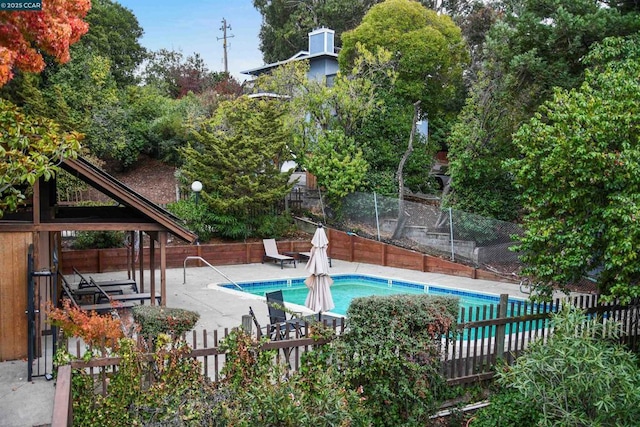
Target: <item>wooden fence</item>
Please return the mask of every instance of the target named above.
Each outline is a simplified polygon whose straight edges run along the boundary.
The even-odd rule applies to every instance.
[[[449,261],[436,257],[328,228],[327,230],[329,242],[328,255],[333,259],[364,263],[465,277],[498,281],[513,282],[512,278],[508,278],[488,271]],[[200,256],[213,266],[224,265],[258,263],[262,261],[264,250],[262,241],[242,243],[167,246],[166,255],[167,268],[181,268],[186,257],[191,256]],[[74,267],[80,271],[97,273],[127,270],[127,248],[116,248],[114,249],[67,250],[62,251],[60,266],[63,274],[71,274]],[[310,241],[277,241],[279,252],[306,252],[310,250],[311,245]],[[144,265],[149,265],[149,250],[143,250]],[[160,264],[159,251],[156,251],[156,265]]]
[[[583,309],[590,316],[596,316],[605,326],[619,324],[622,330],[620,342],[636,353],[640,351],[640,299],[625,305],[614,303],[599,303],[597,296],[582,296],[567,300],[556,300],[552,303],[540,304],[528,302],[521,303],[509,302],[506,295],[502,295],[500,304],[492,305],[461,310],[458,325],[442,337],[442,373],[450,384],[461,384],[489,379],[494,376],[496,365],[502,362],[512,364],[533,340],[545,340],[553,333],[549,316],[567,304]],[[226,329],[222,333],[203,331],[199,334],[195,331],[185,336],[192,349],[190,356],[200,360],[203,373],[213,381],[219,381],[221,369],[224,365],[225,355],[218,347],[218,342],[230,332]],[[286,361],[292,370],[297,370],[303,353],[327,342],[289,334],[282,340],[267,342],[262,348],[278,350],[276,362]],[[99,381],[95,388],[107,394],[106,374],[117,369],[119,358],[104,358],[87,361],[74,361],[71,367],[87,369]],[[59,371],[55,405],[69,405],[70,378],[60,378],[60,374],[71,375],[71,369]],[[331,325],[338,336],[345,332],[345,321],[335,322]],[[77,341],[74,345],[78,359],[82,356],[82,346]],[[59,414],[65,411],[55,407],[54,413]],[[57,424],[54,418],[53,426],[66,424]],[[249,322],[242,322],[247,328]]]

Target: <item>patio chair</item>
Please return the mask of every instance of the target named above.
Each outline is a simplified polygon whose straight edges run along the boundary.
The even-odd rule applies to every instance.
[[[136,304],[130,301],[109,303],[93,304],[83,304],[79,303],[73,290],[68,285],[67,281],[62,281],[62,293],[70,300],[72,305],[75,307],[85,311],[94,311],[98,313],[103,313],[112,312],[118,309],[126,309],[134,307]],[[98,292],[105,292],[102,290]]]
[[[91,299],[94,304],[98,303],[100,298],[106,293],[110,295],[122,295],[123,293],[122,287],[106,287],[108,288],[101,287],[99,288],[93,285],[87,285],[81,288],[79,286],[75,288],[73,286],[63,274],[59,274],[64,290],[69,291],[66,293],[72,293],[75,300],[81,302],[86,302],[87,299]]]
[[[284,302],[283,295],[281,290],[265,293],[270,319],[269,332],[273,339],[274,333],[277,339],[284,339],[288,336],[290,332],[295,332],[298,337],[304,336],[303,329],[305,322],[299,317],[290,316],[289,320],[284,309]]]
[[[90,279],[91,286],[96,288],[100,291],[97,297],[97,303],[108,302],[132,302],[139,301],[140,304],[144,304],[144,301],[151,301],[152,298],[151,293],[141,293],[137,292],[127,293],[123,293],[116,295],[109,291],[110,288],[105,288],[104,286],[100,285],[91,278]],[[154,296],[158,304],[161,304],[161,295],[157,293]]]
[[[74,267],[73,268],[74,274],[78,275],[80,279],[78,283],[78,288],[91,287],[96,283],[103,288],[109,287],[130,286],[136,294],[138,291],[137,284],[135,280],[129,279],[121,279],[115,280],[101,281],[95,282],[90,275],[88,279]]]
[[[262,264],[266,260],[272,260],[281,265],[282,270],[284,262],[293,263],[294,269],[296,266],[296,262],[295,258],[287,255],[283,255],[279,253],[275,239],[263,239],[263,243],[265,254],[263,257]]]

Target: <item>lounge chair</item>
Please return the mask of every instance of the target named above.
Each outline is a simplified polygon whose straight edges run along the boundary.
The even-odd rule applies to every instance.
[[[144,301],[151,301],[151,293],[140,293],[136,292],[130,293],[126,293],[115,295],[108,291],[108,288],[105,288],[99,285],[91,278],[90,281],[91,284],[100,291],[97,303],[108,302],[116,302],[120,303],[125,302],[133,302],[138,301],[142,304],[144,304]],[[161,304],[161,295],[156,292],[155,297],[158,304]]]
[[[104,288],[109,287],[128,286],[132,286],[133,292],[138,293],[137,283],[131,279],[123,279],[115,280],[101,281],[95,282],[90,275],[88,279],[74,267],[73,268],[74,273],[77,274],[80,279],[78,283],[78,288],[88,287],[92,286],[92,281],[97,284]]]
[[[99,288],[93,285],[86,285],[81,288],[72,286],[64,275],[60,274],[59,276],[61,279],[64,289],[68,290],[67,294],[72,292],[74,300],[82,302],[81,301],[91,298],[94,304],[97,304],[99,300],[104,293],[111,295],[123,295],[123,291],[122,286],[104,287]]]
[[[294,257],[283,255],[279,253],[275,239],[263,239],[263,244],[265,252],[262,262],[264,263],[265,260],[273,260],[280,263],[282,270],[284,262],[293,263],[294,269],[296,266],[296,261]]]
[[[114,311],[112,310],[131,308],[138,304],[131,301],[95,304],[83,304],[79,303],[76,299],[76,295],[72,289],[68,285],[66,281],[62,281],[62,288],[63,292],[71,302],[73,306],[82,310],[87,311],[94,311],[98,313],[104,313]],[[103,290],[98,292],[105,292]]]

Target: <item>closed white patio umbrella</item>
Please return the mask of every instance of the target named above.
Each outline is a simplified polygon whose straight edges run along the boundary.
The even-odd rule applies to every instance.
[[[330,289],[333,281],[329,275],[329,265],[327,252],[328,240],[324,229],[320,223],[312,239],[312,247],[310,252],[310,256],[305,268],[311,275],[304,281],[309,289],[305,304],[309,308],[315,312],[329,311],[335,307]]]

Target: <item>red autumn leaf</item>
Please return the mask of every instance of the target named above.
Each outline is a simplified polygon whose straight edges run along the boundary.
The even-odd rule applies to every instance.
[[[8,11],[0,12],[0,86],[6,84],[13,76],[12,70],[16,68],[30,72],[41,72],[45,65],[40,50],[48,53],[61,63],[65,63],[70,59],[69,52],[69,47],[88,31],[88,24],[83,19],[91,7],[90,0],[50,0],[42,3],[42,11]]]

